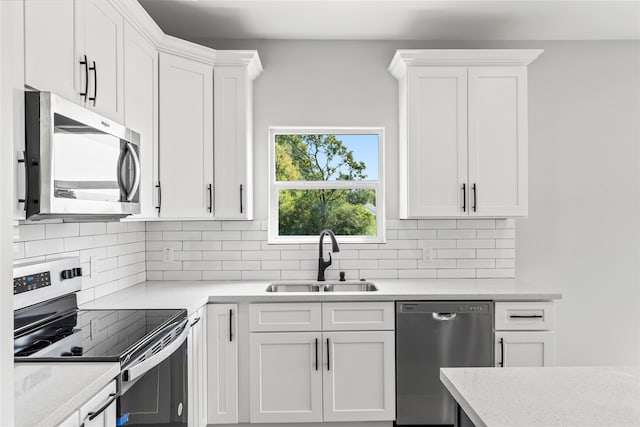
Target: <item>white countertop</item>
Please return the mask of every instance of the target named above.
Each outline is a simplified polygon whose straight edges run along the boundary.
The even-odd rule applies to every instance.
[[[28,363],[15,363],[14,369],[15,427],[52,427],[63,421],[104,387],[120,373],[120,365],[116,362],[107,363],[89,362],[56,362]]]
[[[640,426],[640,368],[594,367],[550,367],[545,368],[443,368],[440,372],[441,381],[477,427],[571,427],[606,426],[615,427]]]
[[[190,314],[209,302],[262,302],[323,301],[426,300],[550,300],[562,298],[559,293],[546,290],[516,279],[418,279],[414,280],[390,279],[373,280],[379,291],[365,293],[361,292],[301,293],[271,293],[264,291],[271,282],[266,281],[206,282],[182,281],[149,281],[114,293],[82,305],[81,309],[107,309],[116,307],[122,309],[186,308]]]

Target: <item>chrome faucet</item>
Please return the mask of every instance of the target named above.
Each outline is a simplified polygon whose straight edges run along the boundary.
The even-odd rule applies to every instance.
[[[319,248],[318,273],[317,281],[325,281],[324,271],[332,264],[331,251],[329,254],[329,261],[325,261],[323,254],[323,239],[326,234],[331,238],[332,244],[332,252],[336,253],[340,251],[335,235],[330,229],[325,229],[320,233]]]

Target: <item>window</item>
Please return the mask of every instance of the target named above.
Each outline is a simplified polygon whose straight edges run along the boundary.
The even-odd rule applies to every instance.
[[[380,128],[270,128],[270,160],[269,243],[293,243],[316,242],[321,231],[326,228],[332,229],[342,242],[384,242],[384,208],[382,155],[384,130]]]

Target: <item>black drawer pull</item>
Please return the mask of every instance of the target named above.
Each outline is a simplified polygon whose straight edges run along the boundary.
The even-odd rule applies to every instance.
[[[539,318],[543,318],[543,315],[511,315],[508,317],[515,319],[521,318],[522,319],[530,319]]]

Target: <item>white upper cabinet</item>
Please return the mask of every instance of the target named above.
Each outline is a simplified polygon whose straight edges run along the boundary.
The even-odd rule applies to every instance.
[[[253,213],[252,184],[252,83],[246,68],[237,66],[231,67],[225,66],[214,69],[214,96],[215,132],[214,136],[215,182],[214,202],[216,219],[252,219]]]
[[[472,205],[471,216],[525,216],[527,212],[527,98],[526,67],[511,67],[469,67],[468,72],[468,110],[469,182],[471,186]]]
[[[97,0],[25,0],[25,85],[41,91],[50,91],[95,111],[115,121],[122,123],[124,119],[123,50],[124,26],[124,18],[109,2]]]
[[[401,206],[403,216],[457,216],[463,214],[464,194],[467,180],[467,70],[463,67],[412,67],[408,70],[407,111],[407,125],[406,154],[400,157],[401,184],[404,202]]]
[[[160,155],[159,169],[160,179],[160,217],[177,218],[213,218],[213,67],[209,65],[171,54],[160,53],[159,100],[160,133],[159,137]]]
[[[103,0],[76,1],[76,57],[79,62],[84,62],[86,54],[88,64],[80,64],[79,73],[80,90],[87,93],[86,106],[100,114],[121,123],[124,119],[124,62],[123,58],[124,18],[110,3]],[[86,80],[85,65],[88,70],[88,81]]]
[[[155,187],[158,181],[157,117],[158,111],[157,105],[158,69],[158,55],[154,46],[132,27],[129,23],[125,23],[124,34],[124,65],[124,88],[126,95],[124,99],[125,126],[140,134],[140,157],[142,166],[141,189],[141,213],[131,218],[157,218],[157,192]]]
[[[401,218],[448,217],[506,217],[527,215],[527,99],[526,66],[541,54],[542,50],[398,50],[388,70],[399,80],[399,100],[400,214]]]
[[[76,89],[77,64],[74,47],[75,43],[74,0],[24,0],[25,73],[25,84],[37,90],[53,92],[71,101],[79,101],[79,93]]]

